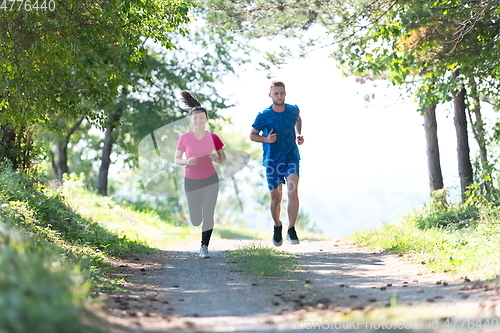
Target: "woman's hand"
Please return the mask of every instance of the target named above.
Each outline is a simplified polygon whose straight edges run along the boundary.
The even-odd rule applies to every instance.
[[[214,162],[219,163],[221,163],[221,158],[217,152],[212,152],[212,153],[208,155],[210,159]]]
[[[186,165],[196,165],[197,163],[197,159],[193,157],[191,157],[186,160]]]

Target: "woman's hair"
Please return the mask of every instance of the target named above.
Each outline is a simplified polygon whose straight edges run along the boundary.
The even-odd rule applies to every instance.
[[[206,109],[202,106],[201,105],[194,95],[187,91],[182,91],[181,93],[183,101],[185,105],[191,108],[190,112],[189,113],[190,117],[192,115],[193,111],[200,111],[204,112],[208,119],[208,114]]]

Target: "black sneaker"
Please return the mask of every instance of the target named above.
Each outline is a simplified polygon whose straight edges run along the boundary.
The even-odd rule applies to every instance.
[[[282,232],[282,225],[278,226],[274,226],[273,242],[274,246],[278,247],[282,245],[283,241]]]
[[[298,238],[294,227],[290,227],[292,228],[288,229],[287,236],[287,241],[288,241],[292,244],[299,244],[300,242]]]

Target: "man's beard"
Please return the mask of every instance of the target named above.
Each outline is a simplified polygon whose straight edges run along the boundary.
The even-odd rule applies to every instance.
[[[284,104],[284,102],[279,103],[274,101],[273,100],[273,104],[277,106],[283,106]]]

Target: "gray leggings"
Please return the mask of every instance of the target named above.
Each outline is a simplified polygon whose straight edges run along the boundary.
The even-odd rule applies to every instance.
[[[202,228],[202,245],[208,245],[214,225],[214,212],[219,190],[219,179],[217,173],[215,173],[211,176],[204,179],[191,179],[186,177],[184,186],[185,188],[191,222],[194,226],[198,226],[203,223]]]

